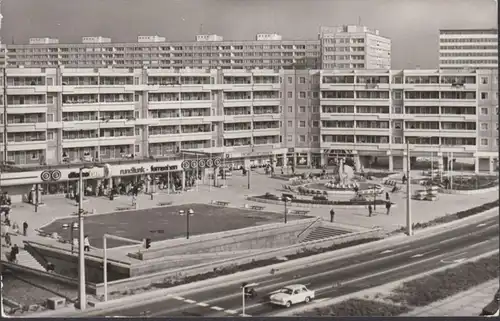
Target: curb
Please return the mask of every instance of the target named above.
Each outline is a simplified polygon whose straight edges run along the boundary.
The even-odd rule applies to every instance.
[[[347,205],[327,204],[323,204],[303,203],[299,203],[291,202],[290,207],[314,208],[332,208],[330,207],[341,208],[354,209],[367,208],[369,204],[363,205]],[[284,205],[284,201],[279,201],[263,199],[258,198],[254,197],[248,197],[246,201],[250,201],[258,203],[277,205]],[[396,204],[392,203],[391,209],[397,208]],[[377,206],[384,206],[384,204],[377,204]]]
[[[414,280],[459,266],[470,262],[474,262],[484,258],[492,256],[498,253],[499,250],[494,250],[469,259],[459,263],[456,263],[441,267],[405,278],[378,286],[353,293],[335,298],[311,304],[306,307],[299,307],[295,310],[288,310],[271,315],[274,317],[283,316],[293,316],[297,313],[308,311],[312,310],[316,308],[321,308],[345,301],[350,299],[363,297],[365,294],[372,293],[378,289],[385,289],[390,288],[392,292],[396,288],[403,283]],[[412,313],[409,310],[405,315]]]
[[[497,208],[473,216],[421,230],[423,233],[418,233],[413,237],[408,237],[404,234],[397,235],[381,240],[342,249],[335,251],[336,256],[332,258],[332,253],[328,252],[290,261],[250,270],[239,272],[233,274],[200,281],[160,290],[152,291],[125,297],[97,304],[95,308],[89,311],[79,312],[73,309],[65,311],[61,310],[37,315],[37,317],[63,316],[67,316],[69,311],[73,311],[74,314],[81,316],[90,316],[101,313],[107,310],[113,311],[119,309],[124,306],[130,306],[138,305],[147,300],[151,303],[163,300],[166,295],[172,293],[179,295],[197,290],[203,287],[207,288],[214,287],[222,283],[228,284],[235,283],[239,284],[240,280],[269,273],[271,269],[278,270],[276,274],[277,275],[298,265],[306,265],[312,262],[316,263],[321,262],[336,261],[348,258],[357,255],[377,251],[389,247],[396,241],[399,245],[413,242],[417,238],[425,238],[427,234],[436,234],[435,230],[465,226],[477,221],[481,221],[487,218],[497,216]],[[447,266],[449,269],[452,265]]]

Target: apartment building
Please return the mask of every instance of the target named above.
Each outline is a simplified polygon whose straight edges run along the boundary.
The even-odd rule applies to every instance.
[[[371,30],[364,26],[345,25],[336,27],[321,27],[319,37],[321,44],[321,69],[331,70],[334,69],[382,69],[389,70],[391,67],[391,39],[381,36],[379,30]]]
[[[441,164],[448,158],[474,158],[477,170],[492,170],[498,158],[498,92],[494,84],[498,82],[498,72],[490,70],[465,71],[455,70],[410,70],[374,71],[321,71],[321,151],[326,154],[324,162],[329,162],[340,154],[352,154],[359,164],[366,167],[379,158],[388,158],[389,168],[406,168],[406,143],[410,144],[412,158],[421,157],[438,159]]]
[[[467,68],[490,69],[494,69],[498,68],[498,29],[448,29],[444,30],[440,30],[439,43],[439,69],[462,69]]]
[[[100,68],[110,66],[128,68],[172,68],[180,69],[188,67],[193,68],[251,69],[255,68],[268,69],[319,68],[320,40],[281,40],[281,36],[274,34],[258,34],[256,40],[246,41],[224,41],[221,36],[213,35],[196,35],[196,41],[186,42],[179,42],[165,41],[165,37],[153,36],[139,36],[137,43],[112,43],[110,38],[100,37],[82,37],[82,43],[67,44],[55,43],[51,38],[36,38],[38,44],[8,45],[8,66],[13,67],[22,66],[26,67],[45,68],[64,66],[68,68]]]
[[[230,160],[246,158],[261,159],[275,158],[278,164],[289,163],[306,166],[326,165],[337,157],[352,156],[359,165],[367,166],[378,159],[388,159],[390,169],[404,168],[405,143],[411,143],[412,157],[471,158],[477,160],[478,170],[488,170],[498,154],[498,108],[497,73],[489,70],[467,71],[443,70],[321,70],[255,70],[187,69],[183,70],[111,68],[7,68],[7,160],[20,165],[75,163],[92,160],[107,162],[131,158],[138,159],[166,157],[187,149],[221,155]]]

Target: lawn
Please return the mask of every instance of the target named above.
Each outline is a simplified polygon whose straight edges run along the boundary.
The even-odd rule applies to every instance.
[[[186,216],[179,215],[179,211],[193,209],[195,214],[190,217],[190,235],[212,233],[283,221],[282,213],[259,212],[248,210],[199,204],[186,204],[181,206],[173,206],[133,211],[126,211],[85,217],[85,234],[89,236],[90,244],[95,247],[102,247],[102,237],[104,233],[139,240],[150,238],[153,242],[185,236],[187,223]],[[63,229],[62,225],[76,221],[76,217],[57,220],[42,228],[42,232],[51,233],[56,232],[63,238],[70,240],[70,231]],[[108,240],[107,247],[116,247],[128,244],[113,240]]]
[[[296,315],[302,317],[337,316],[383,316],[387,317],[391,316],[395,316],[409,312],[407,307],[379,302],[360,299],[351,299],[322,308],[316,308],[310,311],[302,313]]]

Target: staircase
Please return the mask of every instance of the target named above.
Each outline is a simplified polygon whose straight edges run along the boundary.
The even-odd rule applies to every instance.
[[[45,271],[45,270],[39,262],[25,250],[21,250],[19,254],[17,256],[17,264],[31,268],[37,270]]]
[[[333,237],[351,233],[350,231],[329,227],[327,227],[319,226],[314,229],[307,237],[300,242],[301,243],[317,240]]]

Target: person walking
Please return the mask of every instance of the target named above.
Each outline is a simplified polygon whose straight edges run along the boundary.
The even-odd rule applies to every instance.
[[[386,214],[389,215],[390,213],[390,209],[392,205],[389,199],[386,203],[386,212],[387,210]]]
[[[90,250],[90,244],[88,235],[85,235],[84,240],[84,250],[85,252],[89,252]]]
[[[12,243],[11,245],[11,238],[10,233],[6,232],[5,235],[5,240],[7,247],[11,247]]]
[[[10,254],[10,261],[14,263],[17,263],[17,256],[19,253],[19,249],[16,243],[12,248]]]
[[[373,210],[371,204],[369,204],[368,207],[368,211],[369,217],[372,217]]]
[[[330,210],[330,222],[333,223],[334,221],[335,212],[333,208]]]
[[[23,223],[23,235],[26,236],[27,236],[28,224],[25,220]]]

